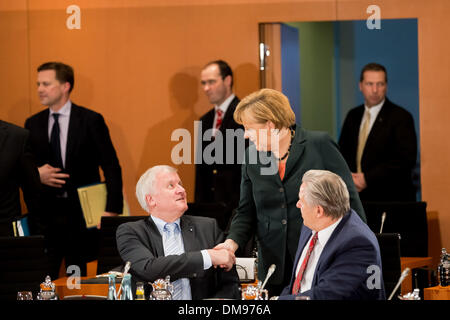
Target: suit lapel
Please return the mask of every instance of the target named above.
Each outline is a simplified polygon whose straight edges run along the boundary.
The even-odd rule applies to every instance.
[[[69,125],[67,137],[66,155],[65,164],[67,172],[71,166],[72,155],[76,153],[76,134],[80,131],[81,121],[80,114],[80,110],[78,106],[72,103],[70,114]]]
[[[297,250],[295,259],[294,260],[293,268],[291,277],[290,286],[290,290],[288,291],[292,291],[292,289],[294,282],[296,278],[296,273],[299,260],[306,245],[312,234],[312,233],[311,229],[310,229],[305,226],[303,226],[301,232]]]
[[[49,110],[48,108],[42,112],[37,120],[37,126],[38,126],[37,130],[33,130],[33,132],[36,136],[36,140],[38,141],[37,145],[41,148],[41,153],[43,156],[41,160],[45,162],[39,165],[47,164],[50,159],[51,149],[49,138]]]
[[[317,271],[320,267],[322,262],[329,257],[330,253],[334,251],[334,246],[339,245],[339,243],[335,241],[335,239],[339,234],[342,230],[349,219],[351,214],[352,214],[352,211],[351,211],[345,215],[337,226],[328,240],[324,248],[323,249],[319,259],[315,270],[314,280],[314,282],[317,275]]]
[[[236,97],[234,97],[234,98],[230,103],[224,116],[222,124],[220,128],[220,131],[222,131],[222,134],[225,135],[225,128],[230,128],[233,121],[233,115],[237,105],[239,103],[239,99]]]
[[[195,227],[192,223],[189,217],[183,216],[180,219],[180,224],[183,240],[185,252],[196,251],[201,249],[202,248],[197,248],[197,243],[195,235],[196,231]]]
[[[207,112],[206,114],[203,121],[203,125],[202,130],[203,132],[209,129],[211,129],[213,128],[213,124],[215,112],[215,110],[214,108]]]
[[[294,139],[291,146],[291,150],[289,156],[287,160],[285,172],[284,176],[286,180],[286,178],[300,160],[301,157],[304,151],[306,139],[304,135],[304,131],[300,128],[301,127],[296,125],[294,126],[295,134]]]
[[[149,229],[148,236],[150,239],[149,243],[151,243],[154,247],[156,252],[156,256],[160,257],[164,256],[164,249],[162,240],[162,236],[159,231],[152,218],[150,216],[146,219],[145,220],[147,225]]]
[[[366,143],[364,150],[370,150],[370,146],[371,144],[376,142],[377,140],[378,135],[384,130],[385,130],[384,123],[386,116],[389,113],[390,109],[390,103],[388,99],[386,98],[384,103],[376,118],[371,130],[370,130]]]

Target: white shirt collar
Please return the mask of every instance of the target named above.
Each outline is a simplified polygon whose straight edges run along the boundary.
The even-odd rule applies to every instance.
[[[72,104],[69,98],[68,100],[63,106],[63,107],[56,112],[49,108],[50,114],[50,116],[55,113],[57,113],[64,116],[69,116],[70,114]]]
[[[326,247],[325,246],[332,234],[335,229],[338,225],[342,219],[342,217],[341,217],[332,224],[324,229],[320,230],[318,233],[318,241],[322,247]],[[315,233],[316,232],[313,232],[313,236]]]
[[[377,116],[385,102],[385,99],[383,99],[380,103],[369,108],[367,105],[364,105],[366,111],[370,112],[371,118],[375,118]]]
[[[165,226],[168,222],[165,221],[159,218],[152,215],[149,216],[153,219],[153,220],[159,231],[161,235],[163,235]],[[180,223],[180,218],[179,218],[173,222],[178,225],[179,229],[180,230],[181,230]]]
[[[221,109],[220,110],[225,114],[232,100],[234,99],[235,95],[232,93],[223,103],[219,105],[215,105],[215,110]]]

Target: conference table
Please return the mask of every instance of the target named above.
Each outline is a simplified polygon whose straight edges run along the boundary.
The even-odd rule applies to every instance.
[[[55,289],[60,299],[69,296],[107,296],[108,292],[108,278],[97,279],[91,272],[91,276],[80,277],[80,285],[76,287],[74,278],[68,277],[62,277],[54,280],[55,285]],[[423,267],[432,268],[432,257],[401,257],[401,271],[408,267],[412,270],[416,268],[421,268]],[[401,294],[403,295],[413,291],[412,271],[406,277],[401,286]],[[247,285],[256,285],[256,283],[251,283],[247,284],[243,283],[242,286],[244,290]],[[116,283],[116,290],[119,290],[120,283]],[[88,267],[88,274],[90,273]]]

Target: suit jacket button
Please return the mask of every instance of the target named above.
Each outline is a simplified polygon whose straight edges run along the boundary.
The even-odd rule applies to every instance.
[[[193,276],[195,279],[197,277],[197,273],[194,273]]]
[[[288,224],[287,223],[287,220],[286,219],[282,219],[281,223],[284,225]]]
[[[217,174],[217,170],[215,169],[211,172],[213,172],[213,174]]]
[[[284,208],[282,209],[286,208],[286,204],[284,202],[282,205],[281,203],[281,208]]]
[[[284,192],[284,188],[282,186],[279,190],[280,193],[283,193]]]

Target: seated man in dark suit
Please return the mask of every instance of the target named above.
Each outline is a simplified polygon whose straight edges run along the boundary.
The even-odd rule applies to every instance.
[[[301,211],[304,223],[302,228],[290,283],[281,293],[279,299],[296,299],[304,297],[322,300],[328,299],[337,300],[345,299],[358,300],[377,300],[386,299],[381,271],[381,261],[379,245],[375,236],[368,227],[350,207],[349,200],[349,194],[345,184],[339,176],[331,172],[323,170],[309,170],[303,176],[297,206]]]
[[[216,220],[211,218],[183,215],[187,208],[186,192],[175,169],[168,166],[154,166],[142,175],[136,186],[136,195],[141,205],[151,216],[147,219],[123,224],[119,226],[116,236],[118,250],[123,260],[132,262],[130,272],[136,281],[152,282],[160,278],[165,278],[168,274],[174,286],[173,299],[183,300],[213,298],[239,298],[239,281],[236,270],[233,266],[235,262],[235,256],[227,250],[214,250],[213,247],[224,240],[224,235],[218,227]],[[226,270],[219,268],[223,266]]]

